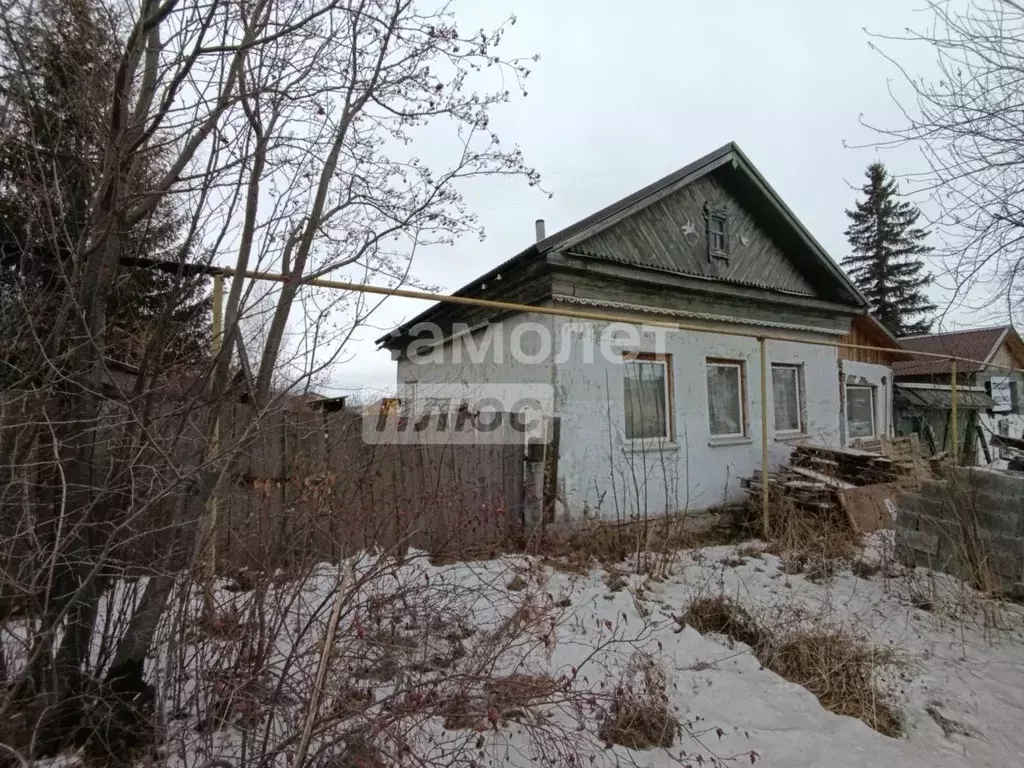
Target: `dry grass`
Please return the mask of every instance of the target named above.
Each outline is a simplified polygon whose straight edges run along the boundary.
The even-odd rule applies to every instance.
[[[622,679],[613,694],[611,708],[601,725],[597,735],[608,744],[617,744],[631,749],[668,748],[672,746],[680,729],[680,724],[669,708],[665,672],[651,657],[636,655],[631,660]]]
[[[527,581],[518,573],[507,585],[507,589],[510,591],[523,591],[528,585]]]
[[[362,727],[351,730],[344,735],[344,749],[337,754],[328,756],[320,763],[325,768],[382,768],[387,764],[383,755],[373,743],[369,728]]]
[[[743,540],[738,529],[728,526],[712,526],[702,530],[691,530],[685,515],[681,514],[623,522],[609,521],[592,521],[570,534],[548,537],[532,543],[528,549],[532,553],[542,556],[543,563],[559,570],[583,574],[588,573],[595,563],[606,566],[614,566],[634,554],[664,556],[681,550],[720,545],[737,544]],[[704,510],[701,515],[713,515],[713,510]]]
[[[615,569],[610,569],[603,579],[603,582],[610,592],[615,593],[627,588],[628,584],[622,573]]]
[[[756,650],[768,641],[767,635],[750,614],[739,604],[724,596],[718,596],[698,599],[692,603],[686,613],[675,619],[680,626],[690,626],[701,634],[714,633],[724,635],[736,641],[742,642]]]
[[[742,545],[737,548],[736,553],[737,557],[748,558],[763,559],[763,556],[768,550],[767,546],[754,542],[750,542]]]
[[[770,538],[767,544],[762,550],[779,556],[782,560],[780,570],[788,575],[803,574],[813,581],[822,581],[830,578],[838,571],[857,560],[862,548],[861,536],[852,530],[847,520],[828,514],[819,514],[799,509],[789,502],[781,501],[774,506],[771,512]]]
[[[559,682],[550,676],[542,675],[515,674],[504,677],[495,678],[486,682],[485,687],[489,704],[505,719],[517,719],[526,710],[540,701],[551,697],[561,689]]]
[[[764,627],[739,604],[724,596],[696,600],[684,615],[676,619],[679,624],[691,626],[701,633],[718,633],[749,645],[757,659],[767,668],[784,678],[802,686],[815,695],[824,708],[835,713],[857,718],[884,735],[895,736],[901,734],[901,719],[879,691],[875,677],[879,668],[897,663],[891,651],[876,649],[849,632],[837,627],[816,627],[795,629],[781,637]]]
[[[857,718],[884,735],[895,737],[901,734],[901,719],[879,692],[874,678],[878,667],[895,662],[890,652],[871,647],[845,631],[827,628],[794,633],[781,642],[772,643],[763,648],[759,657],[766,667],[787,680],[799,684],[815,695],[824,708],[834,713]]]
[[[863,559],[856,559],[851,565],[851,570],[853,574],[859,578],[865,579],[869,579],[878,574],[882,569],[882,564],[869,562]]]

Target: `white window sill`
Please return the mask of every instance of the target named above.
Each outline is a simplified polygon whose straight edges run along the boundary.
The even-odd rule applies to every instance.
[[[810,435],[806,433],[797,433],[778,433],[774,436],[774,440],[777,442],[787,443],[793,441],[804,440],[809,439]]]
[[[718,447],[740,445],[747,445],[753,443],[753,439],[747,436],[724,436],[722,437],[711,437],[708,441],[708,445],[712,447]]]
[[[675,442],[660,440],[636,440],[625,443],[624,449],[626,452],[635,453],[648,453],[671,452],[678,451],[679,445]]]

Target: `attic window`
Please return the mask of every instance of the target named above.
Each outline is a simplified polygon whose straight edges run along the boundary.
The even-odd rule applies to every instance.
[[[728,219],[726,212],[722,209],[709,206],[706,210],[708,255],[711,257],[723,259],[728,259],[729,244]]]
[[[724,215],[719,214],[715,214],[710,217],[709,228],[709,241],[711,250],[722,252],[726,251],[726,219]]]

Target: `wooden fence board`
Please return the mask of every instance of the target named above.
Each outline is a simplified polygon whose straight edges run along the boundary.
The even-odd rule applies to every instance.
[[[253,404],[226,405],[220,415],[220,460],[210,463],[203,443],[210,412],[197,409],[191,414],[180,403],[167,405],[150,433],[168,437],[160,452],[134,444],[127,453],[118,445],[139,435],[126,411],[112,407],[103,424],[93,428],[103,442],[95,473],[100,482],[112,475],[112,461],[129,454],[138,465],[128,468],[138,488],[174,485],[165,499],[151,505],[129,529],[130,541],[117,549],[119,557],[140,567],[184,566],[192,553],[197,522],[204,513],[201,489],[225,466],[225,479],[215,490],[219,510],[215,532],[218,569],[298,567],[314,560],[334,560],[374,545],[386,549],[407,546],[452,554],[477,553],[503,544],[519,532],[523,498],[523,447],[514,443],[426,444],[411,433],[399,443],[375,444],[364,439],[361,416],[350,412],[326,412],[305,408],[258,413]],[[46,537],[47,478],[54,473],[40,403],[11,397],[0,400],[0,443],[7,453],[0,477],[0,496],[6,505],[0,533],[6,537],[0,555],[6,568],[16,557],[32,561],[32,552],[20,553],[27,525]],[[165,557],[177,540],[173,558]]]

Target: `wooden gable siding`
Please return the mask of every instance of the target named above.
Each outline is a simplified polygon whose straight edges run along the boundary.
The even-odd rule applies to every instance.
[[[1024,368],[1024,360],[1013,354],[1013,352],[1009,344],[1005,342],[996,350],[989,362],[994,365],[1016,368]]]
[[[841,346],[839,350],[839,359],[887,366],[891,365],[897,354],[895,350],[891,353],[877,349],[873,350],[859,349]],[[841,337],[840,343],[864,346],[886,346],[887,342],[882,335],[874,331],[865,323],[859,322],[859,318],[855,318],[852,324],[850,332]]]
[[[732,194],[715,177],[705,177],[672,193],[605,230],[569,249],[570,253],[577,253],[680,274],[713,277],[719,280],[813,296],[816,291],[787,256],[763,230]],[[728,221],[729,261],[708,258],[706,205],[725,211]]]

